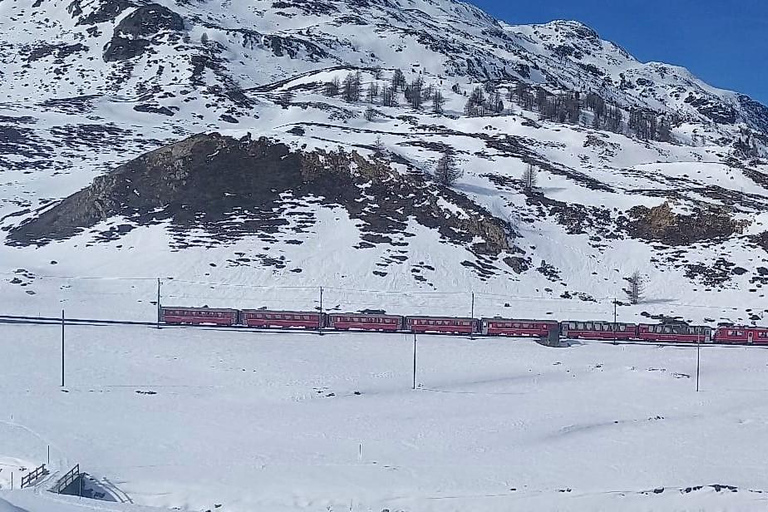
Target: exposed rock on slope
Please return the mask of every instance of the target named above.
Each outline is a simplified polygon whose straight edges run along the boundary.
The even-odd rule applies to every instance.
[[[411,221],[439,231],[446,242],[469,246],[477,255],[495,257],[511,249],[509,239],[514,233],[506,223],[492,216],[464,196],[448,189],[430,185],[421,174],[401,174],[393,171],[382,161],[370,161],[356,153],[316,151],[308,152],[292,151],[288,146],[262,138],[255,140],[245,137],[239,140],[214,133],[198,135],[140,157],[95,180],[91,186],[71,196],[33,220],[11,231],[9,239],[14,244],[42,244],[52,239],[66,238],[115,216],[125,217],[138,226],[169,220],[175,228],[203,228],[224,241],[250,234],[275,232],[287,225],[284,203],[301,199],[316,201],[321,204],[343,206],[352,218],[361,220],[362,246],[380,243],[392,243],[391,235],[415,236],[407,230]],[[120,234],[131,228],[126,224]]]
[[[742,233],[749,223],[745,221],[736,220],[723,208],[699,208],[690,215],[677,214],[673,212],[670,204],[666,202],[658,207],[648,208],[642,206],[634,207],[629,212],[632,220],[629,224],[629,230],[632,235],[639,238],[654,241],[660,241],[672,246],[685,245],[700,241],[710,241],[727,238],[733,235]]]

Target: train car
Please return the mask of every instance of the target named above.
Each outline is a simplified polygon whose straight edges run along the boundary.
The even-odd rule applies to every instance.
[[[635,324],[607,322],[603,321],[567,321],[561,323],[561,333],[564,338],[569,339],[608,340],[628,341],[636,338],[637,334],[637,327]]]
[[[257,310],[241,310],[241,323],[247,327],[264,328],[273,328],[296,329],[319,330],[323,325],[323,314],[316,312],[303,312],[281,311]]]
[[[686,324],[680,323],[678,324],[642,324],[638,325],[638,339],[645,341],[658,342],[683,343],[712,343],[712,332],[711,328],[704,326],[690,326]]]
[[[395,332],[401,330],[403,325],[403,317],[399,316],[389,315],[349,313],[333,313],[327,315],[327,327],[338,330],[353,330],[372,331]]]
[[[238,324],[239,311],[235,309],[215,308],[164,307],[161,307],[161,321],[167,324],[176,325],[218,325],[233,326]]]
[[[559,330],[559,325],[557,321],[535,320],[505,319],[499,318],[483,318],[481,321],[481,333],[485,335],[494,336],[529,337],[548,337],[552,330]]]
[[[405,329],[415,333],[433,333],[456,334],[472,334],[477,332],[477,328],[478,320],[472,318],[438,317],[415,316],[415,317],[405,317]]]
[[[730,326],[721,326],[716,329],[715,334],[715,342],[726,344],[749,344],[764,345],[768,344],[768,327]]]

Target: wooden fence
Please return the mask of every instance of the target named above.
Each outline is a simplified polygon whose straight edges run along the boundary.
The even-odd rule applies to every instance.
[[[74,466],[74,467],[58,480],[51,490],[53,492],[60,494],[64,493],[69,487],[81,477],[80,469],[78,464]]]
[[[22,476],[21,483],[21,488],[29,487],[35,482],[43,476],[49,474],[44,464],[43,464],[37,468],[26,475]]]

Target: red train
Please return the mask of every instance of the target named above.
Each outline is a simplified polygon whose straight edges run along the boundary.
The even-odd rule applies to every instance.
[[[472,318],[425,316],[400,316],[372,313],[332,313],[328,314],[316,312],[224,309],[175,307],[161,307],[161,322],[171,325],[215,325],[290,329],[383,332],[401,332],[518,337],[551,338],[616,341],[628,342],[637,341],[675,343],[707,343],[768,345],[768,327],[721,326],[714,330],[707,326],[693,326],[683,323],[639,324],[598,321],[578,321],[530,320],[495,318],[476,319]]]

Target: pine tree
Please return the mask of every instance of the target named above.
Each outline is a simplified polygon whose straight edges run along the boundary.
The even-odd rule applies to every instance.
[[[407,86],[405,95],[411,106],[415,110],[421,109],[423,99],[422,94],[423,85],[423,81],[421,77],[417,77],[412,83]]]
[[[434,176],[435,181],[441,185],[446,186],[451,186],[463,175],[463,171],[458,166],[454,157],[451,153],[446,152],[439,160],[435,169]]]
[[[381,93],[382,101],[382,105],[389,107],[394,107],[398,106],[397,95],[394,89],[387,85],[383,85]]]
[[[360,101],[362,92],[362,78],[360,72],[350,73],[344,80],[342,84],[342,95],[344,100],[348,102],[356,102]]]
[[[444,110],[445,99],[441,91],[435,91],[432,98],[433,106],[433,113],[438,114],[443,114]]]
[[[384,158],[387,154],[387,150],[380,136],[378,136],[374,142],[374,158],[380,159]]]
[[[644,299],[645,285],[645,279],[639,271],[635,271],[629,278],[626,278],[629,283],[629,288],[625,290],[629,298],[631,303],[635,305],[640,303]]]
[[[404,89],[406,85],[406,79],[403,73],[400,69],[395,69],[392,79],[392,89],[396,92]]]
[[[330,82],[325,83],[323,87],[323,94],[329,97],[334,97],[338,95],[340,91],[341,85],[340,81],[338,77],[334,77]]]
[[[379,95],[379,86],[377,82],[372,82],[369,87],[367,93],[366,100],[367,98],[368,103],[374,104],[377,102]]]
[[[524,190],[527,192],[532,192],[536,188],[537,180],[537,170],[532,164],[528,164],[523,174],[522,178]]]
[[[485,95],[482,88],[476,87],[471,94],[468,99],[464,110],[466,115],[470,117],[480,117],[485,115],[486,103]]]

